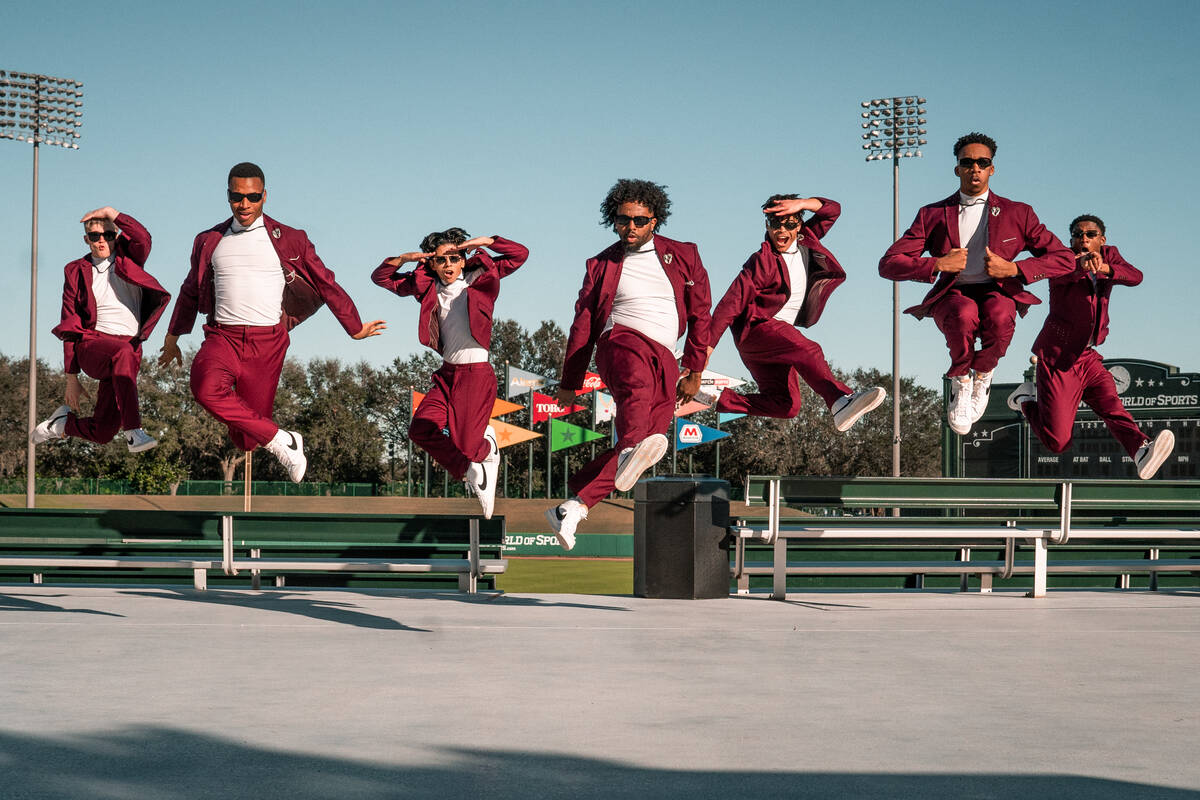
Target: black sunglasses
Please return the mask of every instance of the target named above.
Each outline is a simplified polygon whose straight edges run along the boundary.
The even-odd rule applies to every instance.
[[[974,159],[965,157],[958,160],[958,166],[961,168],[968,169],[977,164],[982,170],[992,166],[992,158],[976,158]]]
[[[632,223],[634,227],[643,227],[650,223],[653,217],[641,216],[632,217],[618,214],[614,218],[614,224],[624,226]]]
[[[1097,230],[1076,230],[1072,232],[1072,238],[1085,238],[1090,239],[1098,237],[1103,234]]]
[[[101,232],[89,232],[85,234],[89,242],[99,242],[102,238],[106,241],[111,243],[116,239],[118,234],[113,231],[105,231]]]
[[[801,223],[793,219],[782,219],[774,217],[768,217],[766,221],[767,227],[773,229],[784,228],[789,231],[793,231],[800,227]]]
[[[257,203],[261,201],[264,195],[262,192],[241,193],[230,190],[227,192],[229,203],[236,203],[241,202],[244,198],[252,203]]]
[[[434,266],[444,266],[458,263],[464,260],[462,254],[450,254],[446,255],[433,256],[430,260]]]

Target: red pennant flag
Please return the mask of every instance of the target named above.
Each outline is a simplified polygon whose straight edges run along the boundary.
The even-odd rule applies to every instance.
[[[564,416],[577,411],[584,410],[586,406],[574,405],[567,407],[559,406],[553,397],[537,392],[533,392],[533,422],[537,423],[546,421],[551,418]]]

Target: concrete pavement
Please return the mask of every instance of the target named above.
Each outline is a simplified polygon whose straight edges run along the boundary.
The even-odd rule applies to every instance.
[[[1057,592],[1037,602],[1021,595],[923,592],[793,594],[783,604],[758,596],[706,601],[664,601],[622,597],[284,590],[203,592],[147,587],[4,586],[0,588],[0,798],[13,798],[727,797],[1199,798],[1200,787],[1200,592]]]

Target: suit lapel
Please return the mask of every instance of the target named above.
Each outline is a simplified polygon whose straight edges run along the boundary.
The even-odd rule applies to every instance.
[[[959,192],[956,192],[945,201],[944,218],[949,240],[952,248],[961,248],[959,229]]]

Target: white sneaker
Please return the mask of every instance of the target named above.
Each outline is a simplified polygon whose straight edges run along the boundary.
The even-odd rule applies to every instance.
[[[694,398],[694,400],[709,406],[714,406],[718,402],[723,390],[712,386],[701,386]]]
[[[144,432],[142,428],[122,432],[128,447],[129,451],[133,453],[139,453],[153,448],[158,445],[158,441]]]
[[[976,372],[973,379],[971,401],[971,421],[972,425],[980,420],[986,410],[989,401],[991,384],[994,371],[984,373]]]
[[[1157,434],[1154,439],[1145,443],[1137,452],[1134,457],[1134,461],[1137,472],[1139,478],[1145,480],[1152,478],[1166,459],[1173,451],[1175,440],[1173,432],[1167,428]]]
[[[840,432],[846,432],[862,416],[880,405],[886,397],[886,391],[880,387],[874,387],[867,390],[847,394],[835,401],[830,410],[833,415],[835,428]]]
[[[575,532],[580,520],[588,519],[588,508],[576,498],[572,498],[559,505],[546,510],[545,515],[561,547],[568,551],[573,549],[576,540]]]
[[[955,376],[951,378],[951,395],[947,410],[947,420],[950,428],[955,434],[964,435],[968,433],[973,423],[971,418],[972,410],[973,381],[970,375],[964,376]]]
[[[472,463],[469,468],[465,478],[468,490],[475,494],[480,502],[485,519],[491,519],[494,508],[494,504],[499,461],[499,450],[493,427],[489,425],[485,430],[485,439],[489,445],[489,453],[482,462]]]
[[[72,411],[68,405],[60,405],[48,419],[38,424],[31,433],[30,440],[36,445],[47,441],[66,438],[65,431],[66,416]]]
[[[1037,397],[1036,392],[1036,383],[1027,381],[1020,384],[1008,397],[1006,402],[1009,408],[1019,413],[1023,412],[1022,405],[1026,402],[1036,402]]]
[[[307,460],[303,450],[303,442],[301,434],[297,432],[280,429],[275,436],[265,447],[285,467],[292,482],[299,483],[303,478],[307,464]]]
[[[618,455],[616,475],[613,483],[617,491],[630,491],[644,472],[659,461],[664,455],[668,447],[667,437],[663,434],[653,434],[631,448],[627,448]]]

